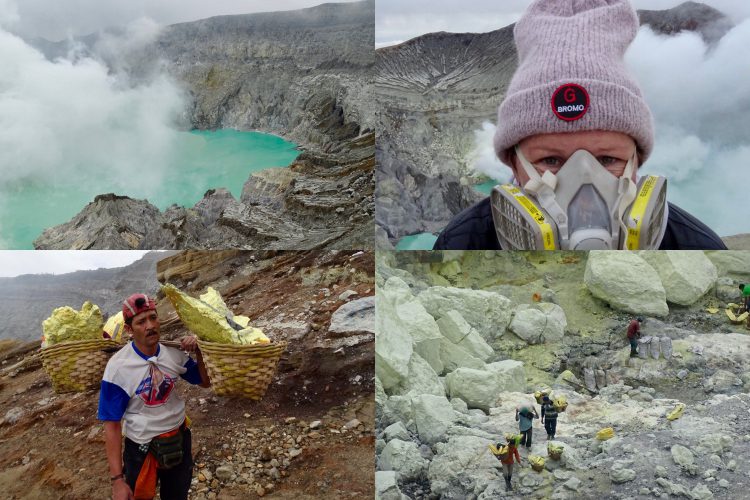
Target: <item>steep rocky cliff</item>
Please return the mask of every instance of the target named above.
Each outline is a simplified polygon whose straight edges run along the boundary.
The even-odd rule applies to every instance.
[[[517,57],[513,36],[514,24],[489,33],[477,34],[430,33],[398,45],[377,50],[374,98],[378,106],[376,156],[377,160],[376,219],[379,248],[386,248],[404,235],[438,231],[457,213],[483,197],[471,187],[481,180],[469,167],[470,155],[475,148],[475,133],[485,121],[495,122],[497,110],[517,65]],[[712,44],[731,28],[731,22],[721,13],[705,5],[688,2],[671,9],[660,11],[639,11],[641,21],[659,33],[670,34],[686,31],[697,31]]]
[[[296,11],[217,17],[165,27],[154,42],[121,55],[109,64],[123,69],[135,81],[166,70],[190,95],[185,126],[200,129],[230,128],[271,132],[299,143],[305,151],[289,169],[274,169],[251,175],[239,202],[222,190],[210,192],[194,207],[173,207],[162,213],[144,200],[132,200],[110,195],[99,196],[68,223],[48,229],[34,242],[37,249],[124,248],[214,248],[218,247],[307,249],[322,246],[342,248],[371,247],[373,239],[374,143],[374,108],[370,93],[374,56],[374,0],[324,5]],[[96,52],[96,37],[84,39],[91,52]]]

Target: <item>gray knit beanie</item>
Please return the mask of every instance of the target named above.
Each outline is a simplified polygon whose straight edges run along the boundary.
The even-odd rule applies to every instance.
[[[636,35],[639,25],[637,14],[627,0],[535,0],[514,27],[514,35],[519,57],[519,65],[512,79],[505,97],[498,110],[498,126],[494,139],[495,150],[500,160],[511,166],[509,153],[523,138],[539,134],[598,130],[623,132],[636,140],[641,163],[645,162],[653,147],[653,127],[651,113],[636,82],[628,73],[624,63],[624,53]]]

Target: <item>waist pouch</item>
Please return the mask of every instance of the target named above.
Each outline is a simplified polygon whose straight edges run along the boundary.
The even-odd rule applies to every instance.
[[[158,463],[159,467],[163,469],[169,469],[182,463],[184,453],[183,448],[183,432],[181,428],[174,434],[167,437],[159,437],[153,438],[149,445],[149,452],[153,454]]]

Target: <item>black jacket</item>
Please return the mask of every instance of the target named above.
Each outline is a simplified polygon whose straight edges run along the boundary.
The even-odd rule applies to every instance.
[[[466,209],[453,218],[440,234],[434,245],[433,250],[502,250],[496,236],[491,210],[490,198],[488,197]],[[659,250],[727,250],[725,244],[711,229],[690,214],[670,202],[669,207],[667,228]]]

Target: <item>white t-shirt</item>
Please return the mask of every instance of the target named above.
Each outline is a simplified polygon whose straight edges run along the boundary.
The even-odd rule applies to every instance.
[[[143,444],[150,442],[154,437],[174,429],[181,425],[185,418],[184,402],[175,391],[175,383],[179,376],[193,384],[201,384],[201,379],[197,364],[188,354],[180,350],[158,344],[156,355],[149,357],[138,350],[132,341],[111,358],[106,367],[101,385],[98,414],[99,420],[116,421],[123,421],[123,434],[136,443]]]

